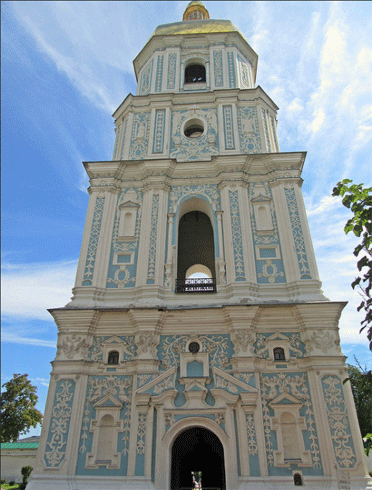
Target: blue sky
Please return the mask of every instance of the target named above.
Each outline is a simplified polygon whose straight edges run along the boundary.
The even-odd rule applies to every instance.
[[[130,92],[135,93],[136,83],[132,67],[132,61],[158,25],[181,20],[187,1],[163,2],[98,1],[46,2],[2,1],[1,5],[2,75],[2,356],[1,384],[10,379],[13,373],[27,373],[38,389],[40,411],[44,410],[51,362],[55,356],[57,329],[47,309],[65,305],[69,300],[74,280],[88,201],[88,182],[81,161],[112,160],[114,137],[113,112]],[[372,186],[372,48],[370,34],[372,30],[372,2],[205,2],[211,18],[229,19],[240,29],[259,56],[257,81],[280,108],[278,129],[281,151],[307,151],[303,189],[313,241],[324,292],[332,300],[349,301],[340,321],[340,332],[343,351],[351,363],[355,354],[363,365],[371,366],[372,360],[365,334],[358,333],[363,314],[355,312],[361,298],[349,287],[357,272],[353,250],[357,243],[355,237],[343,234],[343,227],[350,214],[337,199],[330,196],[337,181],[347,177]]]

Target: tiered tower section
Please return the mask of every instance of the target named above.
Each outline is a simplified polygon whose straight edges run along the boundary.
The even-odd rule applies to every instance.
[[[176,286],[187,279],[184,271],[203,269],[213,281],[213,296],[193,295],[192,302],[198,304],[219,304],[229,302],[295,301],[326,300],[322,294],[301,192],[301,172],[305,158],[305,152],[281,153],[279,149],[276,127],[277,106],[260,87],[255,87],[257,55],[231,21],[202,19],[159,26],[133,62],[138,82],[137,96],[129,95],[115,112],[116,135],[113,160],[109,162],[86,162],[85,167],[90,178],[90,202],[73,299],[69,306],[178,305],[186,300],[177,293],[186,290]],[[201,214],[212,236],[201,248],[195,233],[185,238],[182,228],[195,229],[192,212]],[[188,226],[180,220],[188,213]],[[192,10],[187,15],[196,15],[199,10]],[[185,242],[189,251],[185,254]]]

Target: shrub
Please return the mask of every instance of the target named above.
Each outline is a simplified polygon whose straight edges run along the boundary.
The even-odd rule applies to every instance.
[[[25,489],[31,474],[33,467],[29,465],[22,467],[21,472],[21,473],[23,477],[22,483],[19,485],[20,490],[24,490]]]

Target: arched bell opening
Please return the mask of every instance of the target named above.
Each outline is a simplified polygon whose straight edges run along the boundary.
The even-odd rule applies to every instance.
[[[214,234],[213,227],[211,221],[212,214],[205,200],[197,198],[192,198],[181,205],[178,227],[177,270],[177,277],[176,292],[216,292],[215,278],[216,276],[215,269],[215,257]],[[196,273],[196,277],[189,277]]]
[[[222,490],[226,489],[225,476],[224,453],[223,445],[217,436],[211,431],[202,427],[191,427],[180,433],[173,443],[171,453],[171,490],[179,490],[185,488],[194,488],[193,481],[193,474],[196,479],[201,477],[201,488],[218,488]]]

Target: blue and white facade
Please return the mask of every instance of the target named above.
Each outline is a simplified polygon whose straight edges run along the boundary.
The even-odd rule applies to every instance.
[[[228,21],[210,20],[201,2],[189,2],[185,21],[158,27],[134,62],[138,86],[136,96],[129,94],[115,113],[116,137],[112,161],[83,163],[90,179],[88,212],[72,301],[64,307],[51,310],[59,330],[57,355],[53,367],[37,463],[28,489],[138,489],[175,490],[174,445],[181,433],[197,428],[213,434],[222,443],[221,464],[224,474],[218,487],[226,489],[287,489],[298,483],[312,489],[368,488],[361,438],[349,383],[343,384],[347,371],[338,333],[338,321],[345,303],[329,301],[322,293],[301,191],[305,152],[280,152],[276,129],[278,107],[255,81],[258,57],[238,30]],[[193,290],[179,272],[186,259],[189,271],[203,272],[207,265],[181,253],[183,220],[188,216],[204,216],[211,226],[208,269],[213,280],[213,291]],[[189,82],[185,76],[187,68],[201,65],[202,79]],[[178,293],[177,280],[187,285]]]

